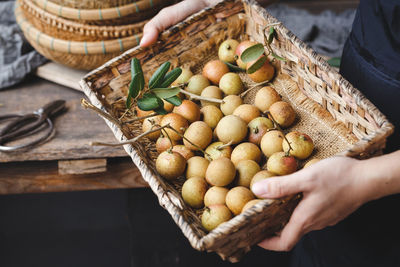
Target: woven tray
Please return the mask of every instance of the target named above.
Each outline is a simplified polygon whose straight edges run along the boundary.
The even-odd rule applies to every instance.
[[[55,38],[76,41],[95,41],[108,40],[127,37],[141,33],[147,20],[131,24],[118,26],[106,26],[90,25],[61,18],[42,9],[34,4],[33,0],[23,0],[19,2],[25,17],[35,28],[42,32]]]
[[[278,35],[272,46],[277,54],[291,60],[287,62],[274,62],[278,74],[271,85],[294,107],[299,119],[288,131],[295,130],[308,133],[314,141],[316,146],[315,157],[324,158],[336,155],[342,155],[361,158],[367,158],[381,153],[387,138],[393,131],[393,127],[381,113],[357,90],[335,71],[317,54],[282,25],[275,26]],[[227,38],[234,38],[239,40],[250,39],[263,43],[263,32],[266,25],[279,23],[276,19],[269,14],[254,1],[248,0],[242,2],[233,0],[224,2],[212,8],[206,9],[178,24],[162,34],[158,43],[150,48],[135,48],[112,60],[84,77],[80,84],[92,103],[115,118],[119,118],[124,111],[124,102],[130,80],[130,61],[134,56],[142,61],[144,74],[150,74],[161,64],[168,60],[175,66],[190,67],[193,73],[199,73],[204,63],[217,57],[218,45]],[[185,205],[180,195],[180,191],[184,178],[174,183],[165,182],[155,171],[156,154],[154,143],[145,138],[138,142],[124,147],[158,198],[161,205],[167,210],[195,249],[217,252],[222,258],[235,262],[255,244],[267,237],[275,234],[288,220],[299,200],[296,195],[270,203],[262,201],[244,213],[237,216],[208,233],[202,229],[199,219],[199,212]],[[118,140],[126,140],[138,135],[141,131],[140,124],[130,125],[106,121]],[[256,90],[246,96],[245,103],[252,103]],[[245,75],[240,75],[248,87],[252,84]],[[241,13],[244,6],[245,14]]]

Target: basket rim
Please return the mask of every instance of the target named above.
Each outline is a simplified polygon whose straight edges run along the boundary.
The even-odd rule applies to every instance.
[[[28,12],[37,18],[42,19],[39,17],[50,20],[49,24],[56,23],[57,27],[66,28],[67,30],[72,29],[80,32],[83,31],[86,35],[90,31],[113,32],[124,31],[128,31],[133,29],[138,28],[142,29],[144,25],[148,20],[143,21],[130,24],[122,25],[111,26],[105,25],[90,25],[82,23],[75,21],[68,20],[53,14],[37,6],[34,2],[36,0],[22,0],[22,5],[26,5],[28,8],[33,10],[33,12]]]
[[[101,54],[109,54],[117,52],[123,52],[126,48],[130,48],[139,44],[142,33],[127,37],[109,40],[92,42],[86,41],[73,41],[56,38],[46,34],[37,29],[24,17],[23,13],[20,9],[18,0],[16,3],[15,14],[17,23],[23,32],[25,37],[31,42],[35,42],[39,45],[51,50],[71,54],[82,54],[86,55]]]
[[[311,58],[313,62],[333,78],[335,82],[340,88],[353,95],[359,105],[375,117],[374,119],[378,118],[382,123],[378,125],[380,128],[369,134],[369,138],[364,138],[355,143],[350,149],[344,151],[339,155],[348,156],[354,156],[370,147],[372,143],[383,139],[390,135],[393,131],[394,127],[376,107],[344,78],[332,68],[329,65],[323,58],[286,28],[284,25],[280,24],[274,28],[290,39],[297,48],[301,48],[303,52]],[[155,46],[144,48],[138,46],[128,50],[119,56],[110,60],[103,65],[84,76],[79,83],[82,89],[92,102],[92,104],[108,113],[97,97],[95,93],[90,87],[91,80],[117,66],[121,63],[137,54],[147,50],[156,53],[158,45],[161,45],[163,40],[178,32],[192,23],[205,17],[216,8],[228,2],[235,2],[235,0],[225,0],[212,7],[206,8],[163,32]],[[141,172],[144,178],[149,184],[151,188],[158,196],[161,204],[160,196],[156,193],[160,190],[159,185],[153,181],[157,179],[151,179],[152,173],[150,168],[140,157],[135,150],[134,145],[129,144],[123,146]],[[206,240],[217,234],[221,225],[203,237],[198,236],[189,228],[191,232],[187,231],[184,234],[195,248],[202,250],[206,249]],[[263,16],[267,16],[271,22],[280,22],[272,16],[254,0],[240,0],[243,4],[254,7]],[[181,229],[186,228],[187,222],[180,218],[178,219],[173,216],[173,212],[179,212],[176,207],[166,207],[164,202],[162,205],[169,211],[175,221]],[[121,130],[113,123],[105,119],[106,123],[114,132],[118,140],[126,140]],[[241,214],[232,219],[238,222],[242,220]],[[247,214],[255,214],[256,210],[250,209]],[[190,239],[195,236],[196,240]],[[258,203],[261,206],[266,205]]]
[[[130,15],[134,14],[138,14],[144,11],[151,9],[157,5],[162,4],[163,0],[144,0],[136,1],[132,3],[117,7],[108,8],[90,9],[79,9],[68,7],[63,6],[55,3],[49,0],[34,0],[37,6],[53,14],[67,19],[84,20],[92,21],[95,20],[103,20],[116,19]]]

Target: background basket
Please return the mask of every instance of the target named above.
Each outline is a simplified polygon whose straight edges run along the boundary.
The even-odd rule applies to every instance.
[[[89,0],[50,0],[56,4],[67,7],[82,9],[91,9],[106,8],[120,6],[129,4],[134,2],[137,0],[95,0],[97,1]]]
[[[105,26],[89,25],[61,18],[46,11],[35,5],[32,0],[22,0],[20,5],[26,19],[38,30],[46,34],[56,38],[75,41],[92,41],[107,40],[132,36],[141,33],[144,25],[148,21],[142,21],[137,23],[118,26]]]
[[[114,39],[105,41],[89,42],[83,41],[85,42],[72,41],[55,38],[42,32],[34,27],[26,18],[19,5],[20,0],[18,0],[16,4],[15,14],[16,20],[28,41],[39,53],[52,60],[73,68],[90,70],[97,67],[108,60],[121,54],[122,52],[139,44],[141,34],[137,34],[129,37]]]
[[[393,127],[381,113],[356,89],[334,70],[316,53],[282,25],[275,26],[277,38],[272,44],[275,53],[288,59],[288,62],[274,62],[278,73],[272,85],[282,96],[284,100],[290,102],[300,119],[290,130],[297,130],[308,133],[316,144],[315,156],[321,158],[337,155],[365,158],[380,154],[386,143],[386,139],[393,131]],[[223,2],[212,8],[206,9],[180,23],[163,33],[158,43],[150,48],[134,48],[114,59],[87,75],[80,83],[92,103],[105,111],[118,120],[124,109],[124,104],[130,80],[130,60],[135,57],[141,60],[144,74],[149,75],[160,65],[168,59],[174,67],[181,66],[190,67],[194,73],[199,73],[204,63],[217,57],[218,45],[227,38],[233,38],[241,40],[249,38],[263,43],[263,32],[269,30],[268,24],[280,23],[254,1],[246,0],[242,2],[232,0]],[[183,179],[173,183],[165,182],[157,173],[155,167],[156,154],[154,143],[145,138],[133,144],[123,146],[158,198],[160,203],[170,214],[194,248],[200,250],[215,251],[224,259],[236,261],[254,245],[268,236],[274,235],[288,220],[299,199],[295,196],[273,202],[263,201],[208,233],[204,231],[199,220],[198,212],[185,205],[180,194]],[[128,124],[106,121],[118,140],[127,140],[141,133],[141,124]],[[255,92],[246,95],[245,102],[252,103]],[[245,74],[242,78],[248,87],[251,83]],[[244,6],[245,14],[240,13]]]
[[[76,8],[61,5],[48,0],[34,0],[35,4],[42,9],[52,14],[66,19],[78,21],[86,24],[105,25],[117,25],[130,24],[148,19],[157,13],[162,8],[172,2],[168,0],[150,0],[130,1],[132,2],[121,6],[120,5],[111,7],[101,8],[103,7],[86,9]]]

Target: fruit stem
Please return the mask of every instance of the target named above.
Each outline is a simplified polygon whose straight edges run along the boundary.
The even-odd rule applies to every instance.
[[[225,148],[226,147],[230,146],[232,144],[232,140],[227,143],[223,145],[222,145],[216,147],[217,150],[221,150]]]
[[[189,96],[190,96],[191,99],[195,99],[200,100],[211,102],[218,103],[220,104],[223,103],[223,100],[214,98],[211,98],[199,96],[195,94],[189,92],[182,89],[180,89],[180,92]]]
[[[192,142],[182,134],[175,129],[171,126],[168,124],[166,128],[170,129],[176,133],[185,140],[195,147],[199,150],[206,156],[210,157],[210,156],[207,152],[197,145]]]
[[[85,108],[86,109],[90,109],[94,111],[100,115],[101,116],[107,119],[112,122],[120,128],[121,128],[121,126],[120,121],[116,119],[107,113],[96,107],[90,103],[86,100],[85,99],[81,99],[81,106]]]
[[[127,121],[121,122],[124,124],[133,122],[141,120],[152,117],[159,115],[157,113],[153,113],[148,115],[140,117],[138,117]]]
[[[269,83],[271,81],[269,80],[259,83],[255,84],[245,91],[240,94],[239,97],[242,98],[250,91],[256,88],[256,87],[264,85]]]
[[[112,147],[119,146],[136,142],[136,141],[145,136],[151,133],[158,131],[160,131],[165,128],[170,127],[169,124],[168,124],[161,127],[147,131],[133,138],[123,142],[115,143],[97,142],[91,142],[90,145],[93,146],[110,146]]]
[[[270,118],[272,121],[274,125],[274,129],[275,128],[283,133],[284,138],[287,143],[289,147],[288,151],[285,151],[286,156],[289,156],[290,154],[290,150],[293,150],[293,148],[292,148],[290,143],[286,137],[286,136],[283,132],[283,131],[280,127],[279,125],[272,116],[270,112],[268,111],[267,111],[263,114],[266,114],[268,118]]]

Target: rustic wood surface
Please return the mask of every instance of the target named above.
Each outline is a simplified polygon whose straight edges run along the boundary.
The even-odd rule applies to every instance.
[[[102,173],[83,174],[75,175],[71,174],[59,175],[57,161],[46,161],[18,162],[0,163],[0,194],[40,193],[49,192],[74,191],[102,189],[132,188],[147,187],[147,183],[142,178],[140,173],[129,158],[114,158],[108,160],[107,171]]]
[[[122,157],[127,155],[122,147],[93,147],[88,144],[92,141],[97,141],[116,142],[115,138],[102,119],[96,114],[91,111],[83,109],[80,104],[80,100],[84,97],[83,93],[52,83],[43,80],[33,76],[22,84],[4,91],[0,91],[0,103],[4,105],[0,107],[0,114],[16,113],[21,114],[29,113],[56,99],[65,99],[68,111],[55,118],[56,134],[51,140],[30,150],[22,152],[0,152],[0,162],[26,161],[37,160],[81,159],[88,158],[99,158]],[[60,76],[64,74],[59,73]]]

